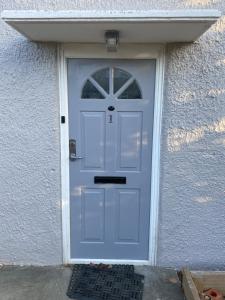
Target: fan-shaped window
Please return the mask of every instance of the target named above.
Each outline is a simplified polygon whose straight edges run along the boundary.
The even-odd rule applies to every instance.
[[[87,80],[83,88],[82,93],[82,98],[85,99],[103,99],[105,98],[100,92],[94,85],[90,80]]]
[[[107,95],[112,94],[118,99],[141,99],[142,97],[141,91],[137,81],[130,73],[119,68],[105,68],[95,72],[85,83],[82,90],[82,96],[81,94],[82,99],[103,99],[107,98]]]
[[[113,77],[114,93],[115,93],[132,77],[129,73],[123,70],[116,68],[115,68],[113,73]]]
[[[98,71],[92,75],[92,76],[99,85],[108,93],[109,93],[109,68],[105,68],[107,69],[103,69]]]
[[[133,82],[119,95],[118,99],[141,99],[142,97],[141,92],[137,83],[136,80],[133,80]]]

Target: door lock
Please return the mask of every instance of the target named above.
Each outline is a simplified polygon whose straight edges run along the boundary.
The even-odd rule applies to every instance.
[[[108,109],[110,111],[114,111],[115,109],[115,107],[113,106],[109,106]]]
[[[69,159],[72,161],[74,161],[78,159],[82,159],[84,157],[80,157],[76,155],[76,140],[74,139],[70,139],[69,142]]]

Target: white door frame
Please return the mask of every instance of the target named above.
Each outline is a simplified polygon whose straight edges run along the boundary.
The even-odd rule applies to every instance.
[[[63,248],[63,264],[78,263],[88,263],[92,262],[133,264],[142,265],[156,265],[157,257],[158,225],[159,197],[160,171],[160,153],[161,131],[162,108],[163,100],[164,73],[165,65],[165,46],[152,44],[121,44],[117,52],[107,52],[104,44],[59,44],[57,60],[58,64],[59,83],[60,115],[65,117],[65,123],[60,123],[61,147],[61,186],[62,220]],[[70,197],[69,174],[69,136],[68,113],[67,75],[67,67],[66,58],[117,59],[156,59],[156,75],[154,113],[153,130],[152,157],[151,187],[150,214],[149,260],[111,260],[75,259],[71,259],[70,248]]]

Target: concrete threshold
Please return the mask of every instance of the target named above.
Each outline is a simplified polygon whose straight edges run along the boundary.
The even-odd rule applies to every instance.
[[[66,293],[71,274],[71,268],[62,266],[52,267],[37,267],[31,266],[27,267],[11,266],[3,266],[0,270],[0,300],[68,300]],[[148,266],[135,266],[135,272],[145,275],[145,283],[143,300],[183,300],[184,296],[175,270]]]

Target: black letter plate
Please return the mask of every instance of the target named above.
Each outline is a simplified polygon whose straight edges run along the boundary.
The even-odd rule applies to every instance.
[[[126,184],[126,177],[122,177],[108,176],[95,176],[94,179],[94,183],[97,184]]]

